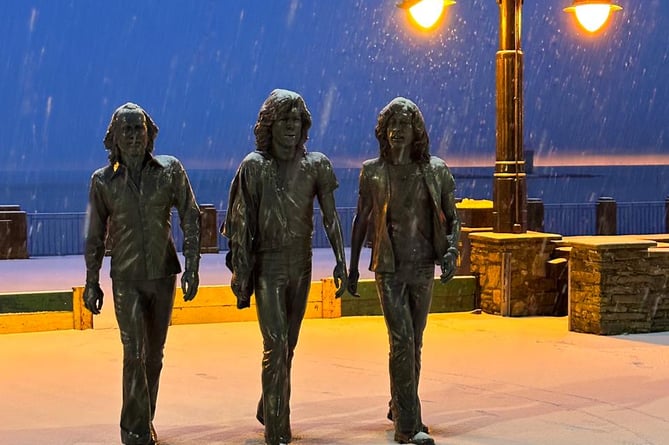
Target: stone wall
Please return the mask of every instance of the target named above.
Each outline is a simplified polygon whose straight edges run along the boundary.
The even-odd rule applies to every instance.
[[[547,274],[547,262],[552,256],[555,246],[552,242],[560,239],[561,235],[532,232],[513,234],[486,232],[469,234],[471,248],[470,259],[472,274],[479,277],[481,309],[487,313],[511,316],[552,315],[556,299],[557,292],[555,279]]]
[[[569,291],[570,311],[569,320],[570,330],[581,332],[608,335],[628,333],[639,333],[669,330],[669,249],[653,240],[627,236],[601,236],[597,237],[572,237],[564,240],[565,245],[571,246],[569,261]]]
[[[552,315],[558,294],[557,281],[550,268],[551,262],[568,251],[568,268],[569,330],[580,332],[607,335],[669,331],[669,235],[590,236],[562,238],[558,235],[533,232],[521,234],[484,233],[469,233],[471,248],[471,271],[479,280],[481,309],[487,313],[511,316]]]

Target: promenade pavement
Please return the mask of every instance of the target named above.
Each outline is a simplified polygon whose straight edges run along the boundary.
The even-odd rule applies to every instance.
[[[502,445],[581,444],[659,445],[669,443],[669,332],[606,337],[568,332],[566,317],[508,318],[483,314],[430,314],[424,342],[420,391],[424,420],[438,444],[498,444]],[[121,400],[121,345],[113,316],[107,271],[102,273],[107,300],[93,330],[11,334],[0,335],[0,445],[78,445],[119,444],[118,419]],[[155,425],[163,445],[218,444],[263,445],[261,425],[254,418],[260,387],[261,338],[256,322],[227,323],[171,326],[169,333]],[[292,396],[292,426],[295,445],[358,444],[393,444],[392,424],[385,418],[389,391],[387,363],[388,342],[382,317],[348,317],[337,319],[305,319],[294,362]],[[0,291],[68,289],[83,282],[84,268],[82,256],[0,261]],[[203,284],[228,284],[223,255],[203,255],[201,274]],[[314,279],[329,275],[334,265],[330,250],[318,248],[314,257]]]

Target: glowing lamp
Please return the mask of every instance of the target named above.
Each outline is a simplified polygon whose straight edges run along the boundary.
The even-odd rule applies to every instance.
[[[612,11],[618,11],[623,8],[610,2],[610,0],[574,0],[571,6],[564,8],[564,11],[575,15],[577,20],[584,29],[591,33],[598,31],[607,21]]]
[[[454,0],[404,0],[397,4],[397,7],[407,10],[411,20],[424,29],[431,29],[437,24],[443,15],[446,7],[456,3]]]

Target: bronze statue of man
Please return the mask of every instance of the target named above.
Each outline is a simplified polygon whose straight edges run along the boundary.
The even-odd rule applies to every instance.
[[[454,276],[460,225],[455,208],[454,179],[445,163],[439,157],[429,156],[429,141],[423,117],[417,106],[410,100],[398,96],[381,110],[375,130],[381,156],[364,162],[360,175],[358,204],[352,228],[351,257],[348,291],[356,296],[359,276],[358,267],[360,252],[366,237],[372,248],[370,268],[375,274],[376,285],[389,337],[390,350],[389,363],[391,398],[388,418],[394,422],[396,442],[429,445],[435,444],[422,421],[418,387],[421,364],[422,341],[431,302],[436,263],[442,267],[441,281],[446,282]]]
[[[306,151],[305,145],[312,120],[303,98],[295,92],[277,89],[272,92],[262,105],[254,129],[257,149],[245,157],[238,169],[231,186],[226,219],[221,233],[229,239],[228,267],[232,270],[231,287],[237,298],[239,308],[248,307],[254,291],[258,319],[263,339],[262,394],[257,410],[257,418],[265,427],[265,440],[268,445],[284,444],[291,441],[290,414],[290,378],[291,364],[306,306],[312,273],[313,202],[317,197],[323,218],[323,223],[336,260],[333,276],[338,289],[337,298],[346,290],[346,273],[345,254],[340,222],[335,206],[334,190],[339,186],[331,163],[323,153]]]
[[[123,401],[120,423],[122,443],[130,445],[154,444],[157,440],[153,423],[165,342],[175,295],[176,275],[182,271],[171,234],[171,208],[177,208],[184,237],[183,248],[185,270],[180,281],[186,302],[194,298],[199,285],[200,212],[187,175],[181,163],[172,156],[152,154],[158,128],[146,111],[136,104],[126,102],[113,113],[103,144],[109,153],[109,165],[94,172],[91,180],[86,225],[85,260],[87,269],[84,304],[94,314],[99,314],[103,303],[103,293],[99,284],[99,273],[107,245],[111,253],[111,274],[115,313],[123,346]]]

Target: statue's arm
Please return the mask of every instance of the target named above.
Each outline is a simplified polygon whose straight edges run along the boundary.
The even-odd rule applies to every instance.
[[[441,159],[434,169],[434,176],[438,182],[438,187],[441,192],[440,201],[441,208],[448,226],[447,234],[449,246],[457,249],[459,240],[461,224],[458,215],[456,206],[455,191],[456,186],[454,178],[448,167]]]
[[[249,166],[247,162],[242,162],[235,175],[230,188],[226,218],[221,228],[221,234],[229,240],[229,251],[226,257],[226,265],[232,271],[231,287],[237,299],[237,307],[241,309],[250,306],[250,299],[253,292],[253,272],[254,264],[253,239],[256,228],[257,205],[252,178],[258,178],[257,172],[249,171]]]
[[[355,217],[352,224],[350,269],[357,271],[359,270],[359,263],[360,255],[365,239],[367,233],[371,208],[363,197],[359,196]]]
[[[92,177],[89,192],[89,203],[86,214],[85,260],[87,271],[86,280],[95,283],[99,282],[99,271],[101,267],[105,251],[105,241],[107,230],[107,224],[109,213],[104,201],[101,188],[97,178]]]
[[[441,267],[442,271],[441,282],[447,282],[455,275],[456,269],[456,261],[459,254],[458,245],[460,233],[460,223],[455,202],[455,185],[454,178],[450,172],[446,167],[442,180],[442,210],[448,223],[449,230],[447,235],[449,248],[441,260]]]
[[[353,295],[358,296],[357,291],[357,285],[359,278],[359,262],[361,250],[364,243],[368,228],[369,220],[372,208],[369,193],[365,190],[367,189],[363,173],[361,172],[359,188],[359,193],[355,217],[352,224],[351,245],[351,253],[349,273],[348,288],[349,292]]]
[[[87,209],[85,226],[87,227],[85,241],[86,283],[84,293],[84,303],[87,309],[94,314],[99,314],[103,303],[103,292],[99,283],[99,273],[105,253],[105,242],[107,231],[107,224],[109,216],[109,212],[102,196],[102,190],[97,178],[94,176],[91,180],[89,195],[89,204]]]
[[[184,295],[184,301],[190,301],[195,297],[199,284],[199,271],[201,232],[200,221],[200,210],[195,197],[188,177],[182,165],[177,161],[176,167],[178,170],[175,176],[177,183],[175,187],[176,200],[175,204],[180,218],[180,224],[184,237],[182,249],[185,259],[185,269],[182,275],[181,284]]]
[[[445,193],[442,202],[443,210],[447,220],[449,223],[450,230],[448,234],[449,246],[457,248],[460,235],[460,222],[455,204],[455,198],[454,191],[452,190],[449,192]]]
[[[336,261],[336,265],[333,273],[333,277],[338,290],[335,297],[340,297],[346,289],[347,278],[345,252],[340,220],[336,210],[335,199],[333,190],[322,193],[318,192],[318,199],[322,214],[324,227],[329,241],[333,250]]]

